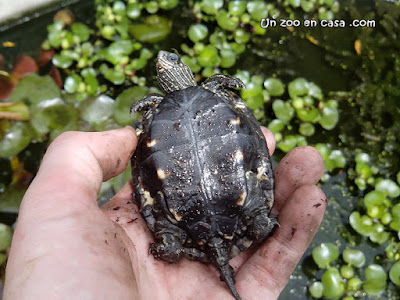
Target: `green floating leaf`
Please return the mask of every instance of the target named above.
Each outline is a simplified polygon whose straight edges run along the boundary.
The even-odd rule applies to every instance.
[[[72,74],[72,75],[66,77],[64,84],[64,90],[69,93],[72,94],[78,91],[79,88],[82,83],[82,80],[80,76],[76,74]]]
[[[218,54],[218,50],[213,46],[212,45],[208,45],[203,48],[203,49],[197,59],[200,65],[204,67],[211,67],[218,66],[220,63],[220,58]]]
[[[290,5],[291,5],[296,8],[300,6],[302,1],[300,0],[289,0]]]
[[[339,113],[337,109],[329,107],[324,107],[321,112],[321,117],[319,120],[319,122],[322,127],[327,130],[331,130],[336,127],[337,123],[339,119]]]
[[[133,121],[137,118],[134,114],[130,114],[130,108],[133,103],[137,101],[142,99],[147,93],[147,88],[139,86],[134,86],[124,91],[116,98],[114,116],[115,121],[120,125],[125,126],[133,123]]]
[[[15,89],[11,95],[9,99],[10,102],[22,102],[28,104],[33,104],[37,103],[41,101],[55,98],[60,97],[61,93],[59,88],[52,78],[49,76],[40,76],[34,73],[28,75],[21,79]]]
[[[74,60],[70,57],[64,56],[60,54],[57,54],[53,57],[52,62],[53,64],[59,68],[64,69],[68,68],[73,64]]]
[[[228,8],[229,13],[234,16],[241,16],[246,10],[246,1],[241,0],[239,1],[229,1]]]
[[[171,9],[177,6],[179,2],[179,0],[160,0],[159,3],[160,8],[167,10]]]
[[[339,272],[340,271],[335,268],[328,268],[324,273],[322,276],[321,281],[324,287],[323,293],[323,297],[327,299],[338,299],[343,296],[343,295],[345,291],[345,285]]]
[[[310,123],[301,123],[299,129],[300,134],[301,134],[305,136],[312,136],[315,132],[315,127]]]
[[[229,68],[235,65],[236,61],[236,55],[235,51],[231,50],[225,50],[225,49],[220,51],[221,59],[221,63],[220,63],[222,68]]]
[[[264,86],[267,90],[270,95],[273,96],[282,96],[285,91],[285,87],[280,79],[274,78],[269,78],[264,81]]]
[[[167,37],[170,32],[171,28],[168,19],[155,15],[151,15],[145,19],[144,24],[134,24],[129,27],[129,32],[133,37],[141,42],[155,43],[163,40]]]
[[[112,8],[114,13],[119,14],[123,14],[125,12],[126,8],[125,3],[121,1],[115,1],[113,4]]]
[[[138,18],[141,14],[141,5],[138,3],[129,3],[126,10],[126,13],[129,18],[134,19]]]
[[[4,252],[10,247],[12,238],[13,232],[10,226],[0,223],[0,251],[3,252]]]
[[[158,3],[155,1],[150,1],[146,3],[145,4],[145,8],[149,14],[155,14],[158,10]]]
[[[312,297],[315,298],[319,299],[320,298],[323,296],[324,287],[322,283],[318,281],[316,282],[315,282],[309,287],[309,291]]]
[[[383,204],[386,198],[384,193],[375,190],[366,194],[363,200],[365,207],[369,210],[373,209],[372,208]]]
[[[134,49],[133,44],[131,41],[127,40],[121,40],[110,44],[110,46],[99,51],[99,55],[100,55],[106,60],[115,65],[120,64],[126,63],[129,59],[128,56],[132,53]]]
[[[59,98],[54,99],[45,100],[38,103],[32,107],[32,118],[31,123],[33,127],[37,133],[40,137],[46,134],[51,133],[51,139],[53,139],[57,136],[63,132],[77,129],[78,113],[76,109],[71,106],[67,105],[64,101]]]
[[[293,99],[297,97],[302,96],[308,95],[309,90],[308,89],[308,81],[304,78],[298,78],[292,81],[288,84],[288,88],[289,96]]]
[[[346,165],[346,159],[342,151],[338,150],[332,150],[330,153],[328,160],[325,162],[327,170],[331,171],[336,168],[344,168]]]
[[[379,223],[375,223],[373,227],[373,231],[370,235],[369,237],[371,241],[378,244],[382,244],[388,241],[390,236],[390,234],[389,233],[385,231],[385,227],[381,224]]]
[[[280,79],[272,78],[268,78],[263,83],[268,92],[271,96],[280,96],[284,94],[285,89],[284,85]]]
[[[249,40],[250,39],[250,35],[248,32],[241,28],[240,28],[236,30],[235,29],[234,36],[235,42],[241,45],[245,45]],[[234,51],[238,53],[238,50],[237,49]]]
[[[350,266],[346,265],[342,265],[340,269],[340,273],[343,278],[348,279],[352,278],[354,275],[354,269]]]
[[[106,68],[102,70],[101,71],[105,78],[111,82],[116,85],[122,85],[125,81],[125,73],[121,71],[112,69],[110,68]]]
[[[294,148],[297,144],[297,137],[292,135],[286,135],[283,140],[277,144],[278,148],[284,152],[288,152]]]
[[[368,216],[364,215],[361,216],[359,212],[358,211],[354,211],[349,215],[349,220],[350,224],[354,230],[358,233],[363,236],[368,236],[372,234],[373,232],[373,225],[372,221]]]
[[[268,12],[267,5],[265,2],[266,1],[249,1],[247,4],[247,10],[249,13],[252,19],[259,22],[262,18],[266,18],[268,16]]]
[[[183,55],[181,58],[182,62],[189,66],[193,73],[196,73],[200,71],[201,70],[201,66],[198,64],[196,58],[191,58],[188,56],[187,55]]]
[[[231,16],[228,12],[224,10],[220,10],[217,14],[216,19],[219,26],[223,29],[229,31],[233,31],[238,27],[239,23],[239,18],[235,16]]]
[[[356,162],[356,167],[355,169],[357,174],[361,175],[362,178],[366,178],[370,177],[373,173],[371,167],[366,163],[362,162],[358,162],[357,164]]]
[[[333,262],[338,259],[339,255],[339,251],[337,246],[331,243],[321,243],[321,245],[313,249],[312,254],[313,259],[316,264],[317,264],[319,268],[323,269],[328,268],[330,263]]]
[[[385,179],[378,182],[375,187],[376,190],[386,194],[387,195],[392,198],[398,198],[396,197],[400,196],[400,187],[393,180],[387,179]]]
[[[363,282],[360,278],[356,277],[352,277],[354,278],[349,279],[347,285],[347,289],[351,291],[357,291],[361,289]]]
[[[365,263],[366,259],[364,254],[362,251],[355,249],[346,248],[343,252],[342,257],[343,255],[343,260],[350,265],[355,267],[357,268],[361,268]]]
[[[285,128],[285,123],[278,119],[274,119],[269,123],[268,128],[271,132],[275,134],[281,131]]]
[[[101,95],[86,102],[81,111],[81,118],[89,123],[94,127],[100,126],[104,124],[112,118],[114,114],[115,101],[111,98],[105,95]]]
[[[308,82],[307,85],[308,91],[308,95],[313,97],[319,100],[322,100],[323,98],[323,96],[321,88],[314,83],[312,82]]]
[[[28,186],[16,183],[11,183],[6,189],[3,193],[0,193],[0,212],[10,213],[14,213],[16,214],[18,213],[20,204],[23,197],[26,192]],[[0,149],[0,153],[2,153],[1,151]]]
[[[389,272],[389,277],[392,282],[397,286],[400,287],[400,261],[396,261],[392,266]]]
[[[286,123],[288,123],[293,117],[295,113],[295,111],[291,105],[287,102],[283,102],[285,101],[278,99],[273,102],[272,107],[276,117],[282,121]]]
[[[88,40],[90,36],[91,32],[90,28],[82,23],[76,22],[71,25],[71,29],[72,33],[79,37],[80,42],[84,42]]]
[[[366,153],[358,153],[355,157],[355,162],[358,163],[365,163],[367,164],[371,162],[371,160],[370,156]]]
[[[84,80],[85,84],[85,91],[90,95],[95,95],[97,92],[99,88],[99,84],[97,78],[97,74],[94,68],[87,68],[82,70],[81,74]]]
[[[224,1],[222,0],[202,0],[200,4],[200,8],[206,13],[212,15],[216,15],[219,10],[219,9],[223,7]]]
[[[391,222],[390,223],[390,227],[395,231],[400,231],[400,203],[398,203],[394,205],[391,210],[392,214],[392,218],[393,218]]]
[[[203,24],[194,24],[189,27],[188,34],[189,39],[195,43],[202,40],[207,37],[208,33],[208,27]]]
[[[297,110],[296,111],[297,115],[299,119],[305,122],[310,122],[314,123],[315,122],[320,118],[320,114],[318,108],[314,107],[305,107],[305,108]]]
[[[331,150],[327,144],[319,143],[314,146],[320,153],[324,161],[328,160],[331,152]]]
[[[13,122],[13,125],[0,135],[0,158],[8,158],[16,155],[24,149],[29,145],[32,139],[32,129],[29,123],[23,122]]]
[[[366,279],[363,285],[364,289],[368,296],[377,296],[383,292],[386,288],[387,284],[386,279],[387,281],[387,275],[385,271],[382,267],[382,266],[376,264],[372,264],[367,267],[365,271],[365,277]]]
[[[264,96],[262,92],[262,86],[258,84],[253,81],[252,81],[247,84],[247,88],[246,90],[242,90],[241,95],[250,109],[254,110],[259,109],[263,109],[264,107]]]

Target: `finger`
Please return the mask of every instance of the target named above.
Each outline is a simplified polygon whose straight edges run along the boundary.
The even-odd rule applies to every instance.
[[[97,205],[96,200],[98,192],[102,182],[122,172],[126,167],[136,145],[136,135],[134,130],[128,126],[122,129],[95,133],[75,132],[67,132],[59,136],[49,147],[44,157],[38,173],[24,197],[21,209],[22,214],[27,205],[32,209],[44,211],[50,209],[60,210],[73,207],[77,209],[87,208],[88,202],[92,205]]]
[[[274,136],[272,132],[268,129],[265,127],[261,126],[261,129],[266,139],[267,144],[269,152],[270,156],[271,155],[274,153],[276,145],[276,141]]]
[[[314,185],[304,185],[296,190],[288,200],[286,205],[282,208],[279,219],[280,226],[276,230],[274,234],[254,253],[240,269],[237,275],[237,285],[240,290],[245,291],[252,291],[252,295],[248,299],[275,299],[287,283],[295,267],[314,236],[322,220],[326,205],[326,199],[324,194],[319,188]]]
[[[279,214],[279,212],[285,204],[285,202],[296,189],[304,185],[315,185],[320,179],[324,172],[324,162],[319,152],[315,148],[308,146],[303,146],[301,147],[297,147],[292,150],[282,159],[277,167],[274,171],[275,181],[275,192],[274,190],[275,200],[273,210],[273,214]]]

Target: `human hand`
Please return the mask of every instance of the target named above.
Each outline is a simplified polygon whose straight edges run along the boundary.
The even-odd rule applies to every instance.
[[[7,266],[4,299],[64,299],[226,299],[232,296],[225,283],[219,280],[219,271],[212,266],[183,259],[179,263],[171,265],[161,261],[157,261],[148,253],[149,245],[153,240],[152,235],[138,212],[137,206],[132,203],[132,186],[130,182],[104,207],[99,209],[96,201],[101,182],[117,175],[125,169],[136,146],[137,140],[133,128],[127,127],[122,129],[97,133],[69,132],[62,135],[51,144],[44,158],[39,171],[23,199]],[[316,150],[310,147],[300,147],[293,150],[283,159],[275,170],[275,202],[272,213],[278,214],[280,225],[264,244],[240,254],[230,261],[236,273],[236,288],[244,300],[257,299],[275,299],[288,281],[291,273],[312,239],[322,219],[326,204],[324,193],[315,185],[322,175],[324,168],[322,158]],[[271,133],[264,131],[271,150],[275,148],[275,142]]]

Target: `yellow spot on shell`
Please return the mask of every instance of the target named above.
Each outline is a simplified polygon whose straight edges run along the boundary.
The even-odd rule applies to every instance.
[[[157,140],[153,139],[155,140],[148,141],[147,143],[147,147],[150,147],[148,148],[155,146],[157,144]]]
[[[233,156],[236,161],[239,162],[243,161],[244,157],[244,155],[242,151],[238,150],[234,153],[234,156]]]
[[[258,180],[261,180],[266,178],[266,175],[265,174],[267,169],[267,165],[264,161],[263,164],[259,167],[257,169],[257,176],[256,176]]]
[[[164,169],[159,168],[158,170],[157,168],[157,174],[158,178],[162,180],[166,178],[170,175],[170,173],[163,170]]]
[[[236,206],[243,206],[246,199],[247,194],[246,192],[242,192],[239,197],[235,203]]]
[[[228,122],[232,125],[239,125],[241,122],[239,117],[235,118],[237,119],[233,119]]]
[[[147,205],[151,205],[151,207],[154,203],[154,198],[151,197],[150,192],[149,192],[145,190],[144,191],[143,195],[144,194],[145,201],[143,205],[141,206],[143,207]]]
[[[236,102],[235,108],[243,109],[247,107],[246,106],[244,103],[240,102],[238,102],[237,104]]]
[[[141,129],[136,129],[136,135],[138,136],[142,134],[143,132],[143,130]]]
[[[180,221],[181,220],[183,216],[177,212],[172,208],[169,208],[169,210],[173,216],[174,216],[177,221]]]

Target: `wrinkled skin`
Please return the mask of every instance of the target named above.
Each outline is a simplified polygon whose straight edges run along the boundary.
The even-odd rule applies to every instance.
[[[214,280],[219,274],[213,266],[185,260],[173,265],[158,261],[148,254],[149,245],[153,240],[151,234],[132,201],[132,188],[130,182],[102,209],[98,208],[96,201],[101,182],[119,174],[125,169],[134,150],[137,140],[135,133],[130,127],[122,129],[98,133],[69,132],[63,134],[52,143],[45,156],[39,171],[23,200],[7,266],[4,299],[223,299],[232,297],[224,282]],[[279,220],[280,225],[264,244],[256,249],[252,248],[230,261],[236,272],[236,286],[243,299],[276,299],[288,281],[291,273],[312,239],[322,219],[326,205],[325,194],[315,185],[324,171],[322,159],[317,151],[310,147],[299,147],[288,153],[275,170],[276,185],[275,194],[276,198],[272,213],[280,215]],[[264,130],[271,150],[275,144],[271,133]]]

